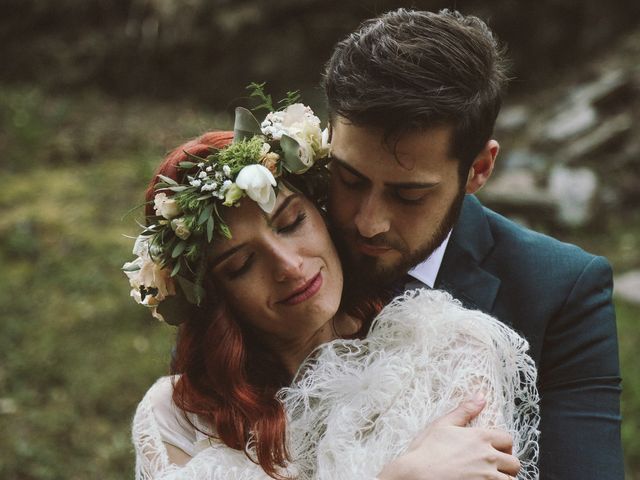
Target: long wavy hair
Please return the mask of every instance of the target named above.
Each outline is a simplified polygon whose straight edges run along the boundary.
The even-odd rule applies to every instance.
[[[282,405],[276,397],[278,390],[291,382],[292,378],[276,355],[263,346],[258,334],[233,314],[229,305],[218,295],[211,279],[205,279],[206,297],[204,304],[187,313],[179,331],[172,373],[180,374],[174,386],[173,401],[183,412],[193,427],[199,429],[186,414],[193,413],[213,430],[202,432],[219,440],[231,448],[242,451],[273,478],[283,478],[282,471],[290,460],[286,444],[286,416]],[[205,157],[213,148],[223,148],[232,142],[233,132],[220,131],[206,133],[172,150],[157,169],[146,191],[146,215],[153,215],[154,187],[160,173],[180,182],[185,172],[176,166],[187,159],[186,153]],[[372,319],[381,307],[381,302],[370,301],[364,302],[349,302],[349,313],[361,321],[361,329],[353,336],[365,336]]]

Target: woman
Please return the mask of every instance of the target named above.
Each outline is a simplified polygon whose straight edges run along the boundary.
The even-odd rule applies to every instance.
[[[519,478],[535,478],[537,403],[534,365],[525,353],[526,342],[495,320],[478,312],[467,311],[443,292],[416,291],[394,301],[377,316],[366,339],[378,303],[371,301],[340,310],[343,278],[340,263],[318,207],[324,200],[324,161],[328,152],[317,119],[308,108],[296,103],[269,115],[260,126],[246,110],[237,110],[235,134],[210,133],[172,152],[161,165],[147,193],[149,225],[136,242],[137,261],[124,265],[136,299],[173,324],[182,321],[176,360],[177,376],[160,378],[139,404],[132,432],[137,454],[137,478],[374,478],[394,478],[396,463],[422,429],[476,391],[483,391],[487,405],[475,422],[482,426],[500,426],[510,431],[524,467]],[[513,473],[517,466],[509,465],[501,470]]]

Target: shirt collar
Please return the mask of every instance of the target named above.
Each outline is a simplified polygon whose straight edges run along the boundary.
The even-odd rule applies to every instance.
[[[451,235],[452,231],[451,230],[443,241],[432,253],[428,258],[408,271],[408,275],[420,281],[426,285],[432,288],[434,287],[435,281],[442,263],[443,257]]]

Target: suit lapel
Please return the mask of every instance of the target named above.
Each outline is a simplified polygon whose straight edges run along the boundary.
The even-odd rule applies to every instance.
[[[448,291],[456,298],[463,302],[465,306],[491,313],[500,285],[499,278],[488,272],[481,267],[482,263],[494,246],[494,242],[485,213],[479,201],[473,196],[467,195],[464,200],[459,220],[455,226],[444,256],[435,284],[436,288]]]

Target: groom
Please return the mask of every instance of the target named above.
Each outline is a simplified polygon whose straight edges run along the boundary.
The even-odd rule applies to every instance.
[[[612,273],[606,260],[517,225],[485,207],[473,196],[486,182],[492,173],[499,146],[492,136],[505,78],[501,51],[487,26],[481,20],[446,11],[437,14],[399,9],[363,23],[360,29],[338,44],[326,68],[325,87],[332,123],[332,169],[329,212],[338,242],[347,259],[347,284],[369,288],[397,283],[409,272],[408,287],[422,284],[449,291],[467,306],[493,315],[526,337],[539,370],[538,386],[541,396],[540,479],[623,480],[619,407],[620,385],[615,318],[611,297]]]

